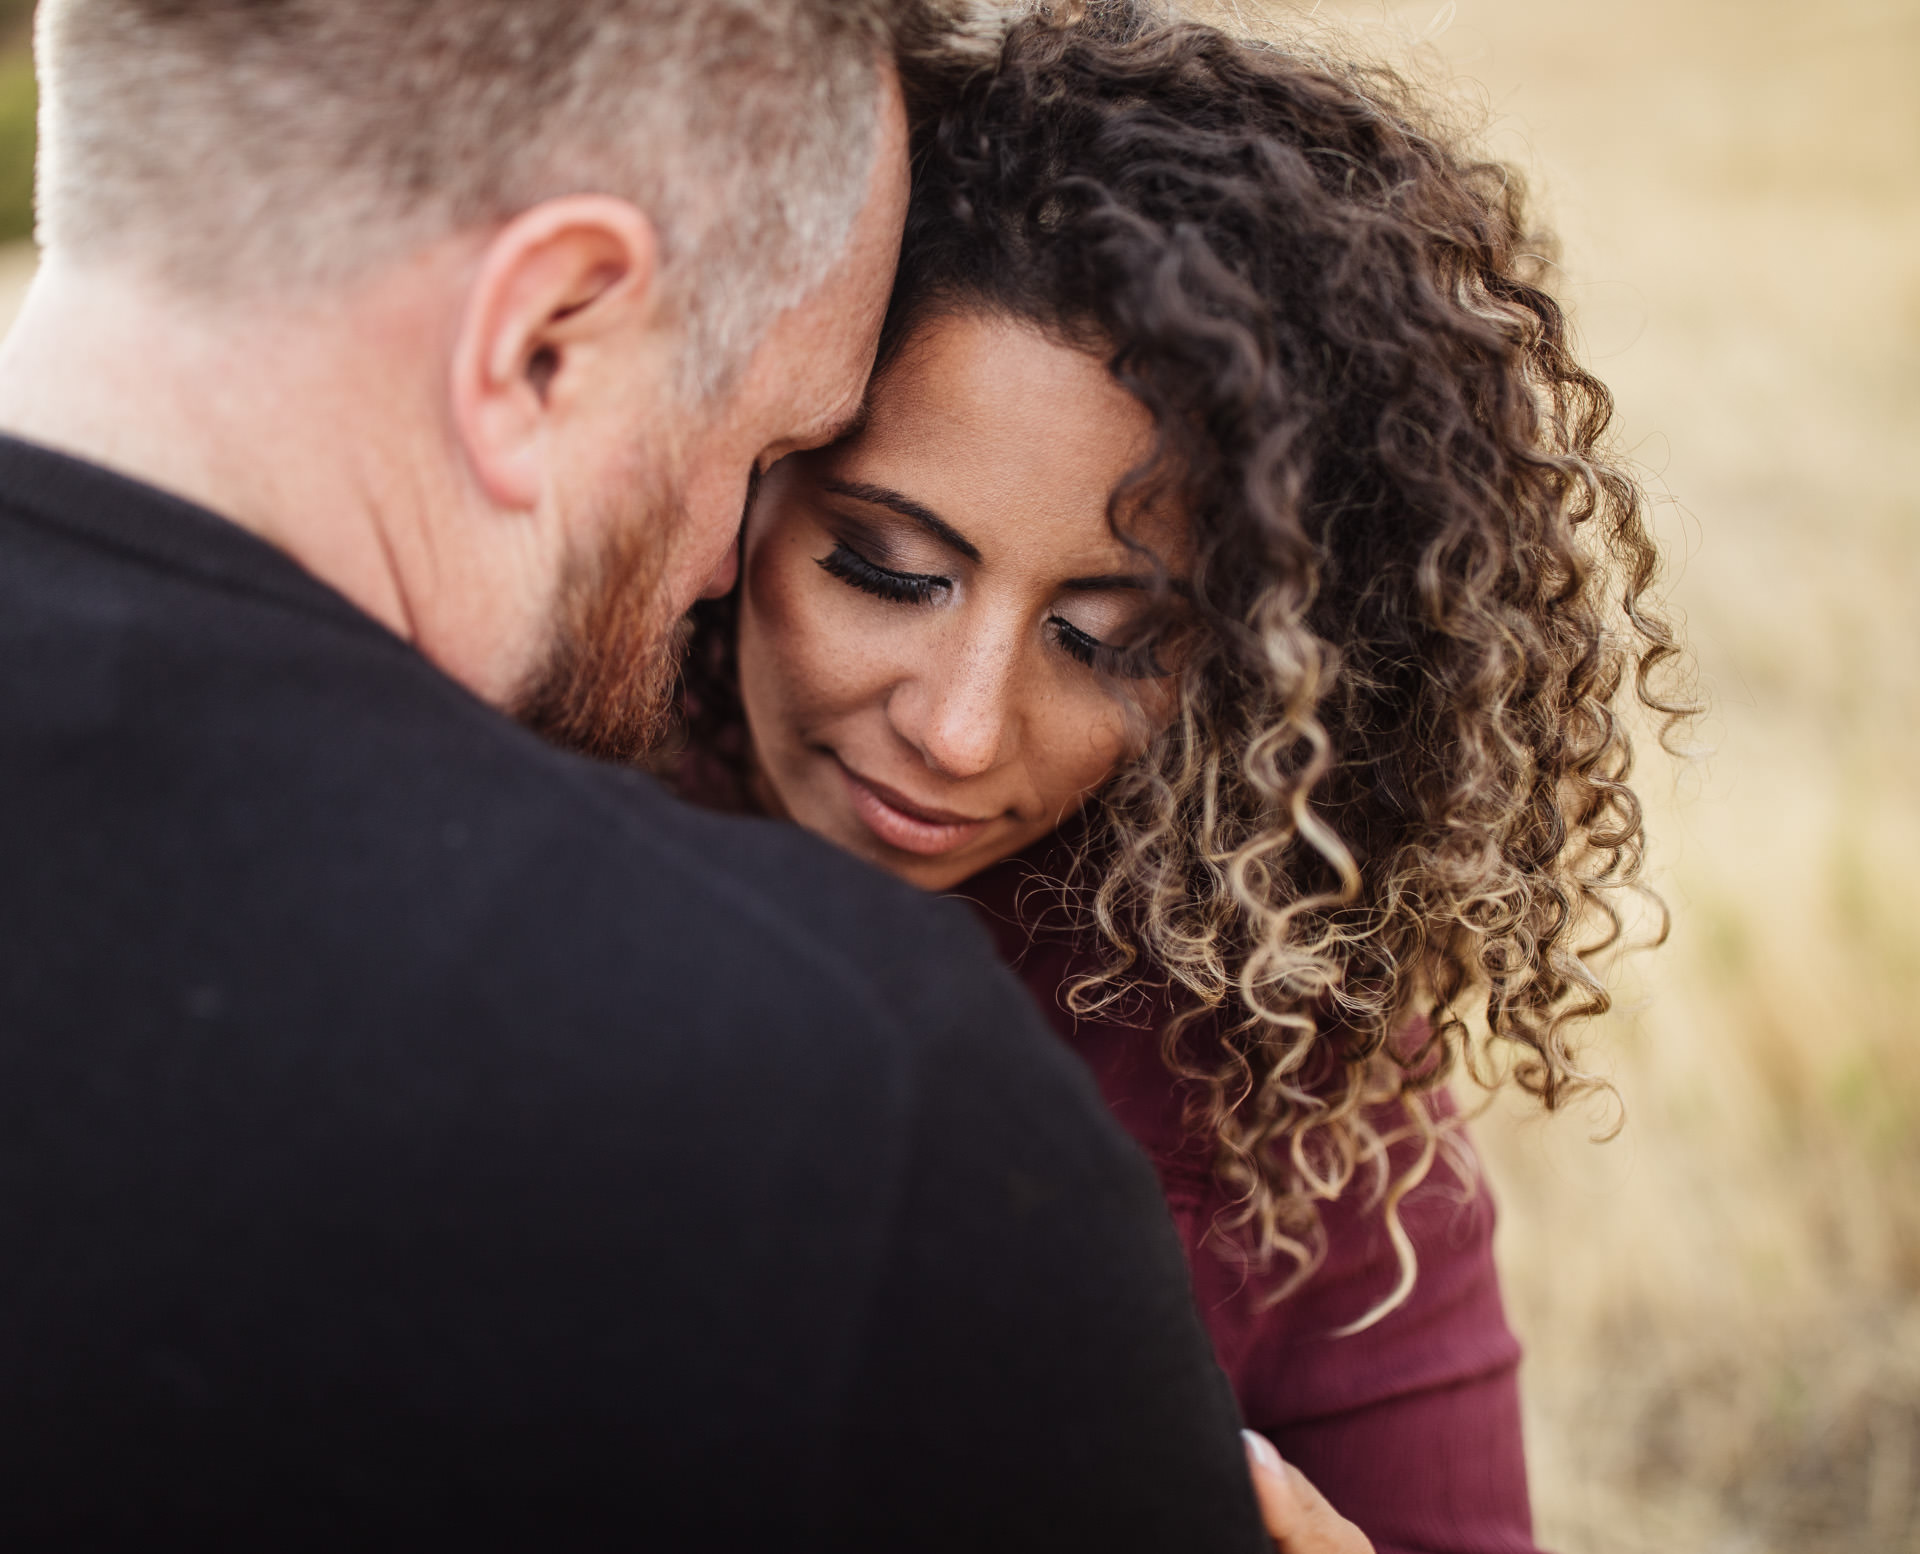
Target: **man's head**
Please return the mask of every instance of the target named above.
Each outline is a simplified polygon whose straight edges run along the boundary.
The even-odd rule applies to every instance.
[[[356,467],[394,586],[385,614],[453,674],[498,703],[573,704],[553,731],[592,742],[579,702],[632,696],[632,666],[591,670],[592,686],[561,684],[586,661],[660,651],[674,620],[728,554],[752,470],[833,433],[856,409],[889,284],[905,198],[905,129],[889,48],[922,13],[912,0],[190,0],[42,0],[41,242],[69,297],[113,285],[159,301],[207,337],[221,337],[228,400],[236,365],[277,408],[257,457],[297,466],[327,452]],[[173,482],[276,540],[365,604],[352,536],[311,532],[324,513],[246,511],[256,486],[245,473]]]
[[[667,297],[687,311],[699,373],[713,383],[770,314],[797,299],[831,262],[858,208],[876,119],[875,61],[909,19],[902,0],[323,0],[41,0],[38,45],[46,85],[39,190],[42,246],[76,257],[135,262],[190,292],[310,288],[358,275],[449,231],[490,227],[560,194],[615,193],[641,208],[655,226]]]

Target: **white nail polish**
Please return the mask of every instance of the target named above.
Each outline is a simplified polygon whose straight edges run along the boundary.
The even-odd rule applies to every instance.
[[[1241,1433],[1248,1448],[1264,1467],[1276,1474],[1284,1472],[1284,1464],[1276,1448],[1263,1436],[1250,1430],[1243,1429]]]

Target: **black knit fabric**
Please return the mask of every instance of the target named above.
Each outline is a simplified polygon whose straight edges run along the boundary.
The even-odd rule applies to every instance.
[[[694,814],[638,776],[554,752],[483,704],[277,551],[194,506],[47,451],[0,441],[0,1540],[12,1547],[494,1547],[1259,1550],[1227,1393],[1197,1322],[1155,1180],[959,906],[931,902],[784,827]]]

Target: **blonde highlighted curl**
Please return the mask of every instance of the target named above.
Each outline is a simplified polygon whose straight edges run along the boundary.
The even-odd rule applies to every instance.
[[[1448,144],[1398,77],[1161,18],[1135,0],[1022,19],[990,60],[927,62],[908,73],[918,109],[913,207],[880,372],[917,328],[943,311],[1009,315],[1099,354],[1156,419],[1158,447],[1113,504],[1119,534],[1141,501],[1176,501],[1193,527],[1193,569],[1163,590],[1161,618],[1178,693],[1172,722],[1096,797],[1066,892],[1101,955],[1067,994],[1077,1012],[1156,1007],[1167,1066],[1189,1084],[1246,1252],[1293,1265],[1278,1294],[1310,1275],[1325,1249],[1318,1206],[1370,1183],[1401,1257],[1401,1285],[1365,1322],[1400,1303],[1416,1272],[1396,1208],[1451,1140],[1426,1097],[1463,1065],[1485,1084],[1509,1077],[1550,1109],[1591,1088],[1570,1037],[1610,1002],[1593,962],[1623,934],[1622,891],[1639,890],[1645,834],[1618,702],[1633,696],[1666,728],[1693,710],[1663,686],[1681,667],[1676,636],[1650,600],[1658,559],[1638,485],[1604,450],[1611,397],[1572,356],[1564,313],[1544,287],[1546,240],[1529,226],[1519,179]],[[696,746],[742,754],[725,609],[705,619],[688,666]]]

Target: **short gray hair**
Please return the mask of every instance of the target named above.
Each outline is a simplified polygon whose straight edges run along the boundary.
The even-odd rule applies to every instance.
[[[132,262],[188,294],[268,292],[336,284],[448,232],[500,222],[548,198],[587,191],[618,195],[646,209],[663,236],[663,278],[688,327],[691,379],[714,390],[742,365],[770,319],[819,283],[843,248],[866,192],[877,122],[879,56],[932,13],[910,0],[41,0],[37,42],[42,81],[39,235],[42,247],[78,261]]]

